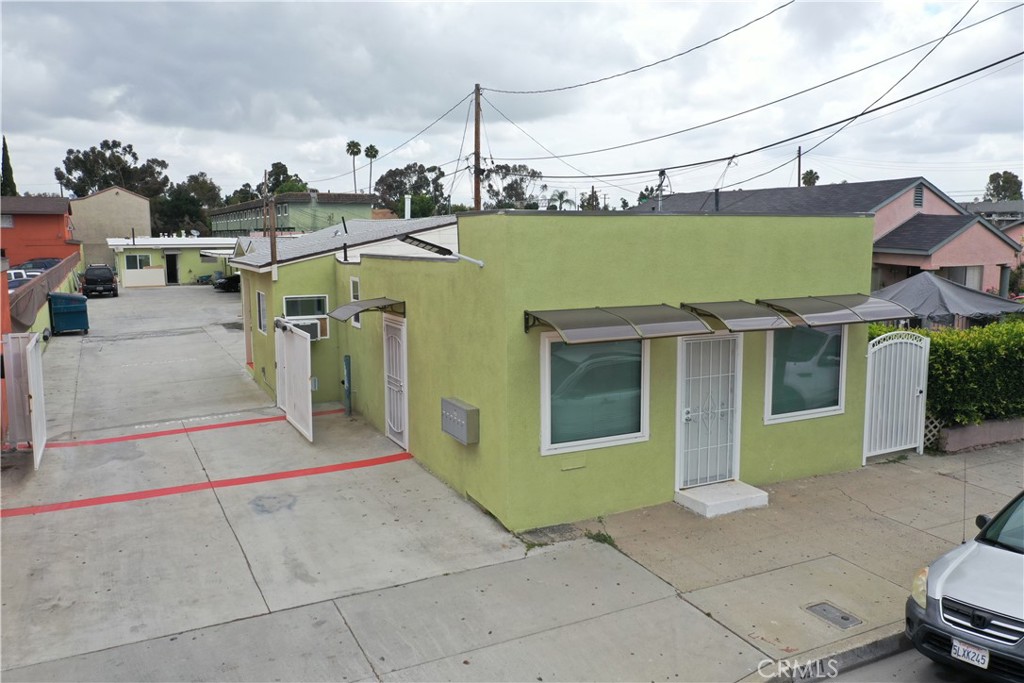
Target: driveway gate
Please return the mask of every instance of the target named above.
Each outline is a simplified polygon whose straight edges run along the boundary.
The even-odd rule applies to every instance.
[[[34,468],[38,470],[47,439],[42,362],[42,348],[39,342],[39,334],[34,333],[4,334],[3,345],[8,413],[8,438],[15,445],[24,442],[30,443],[33,451]]]
[[[287,419],[309,442],[313,441],[312,405],[311,338],[308,333],[290,324],[285,319],[277,318],[275,322],[276,380],[277,405],[284,411]]]
[[[923,453],[926,397],[930,338],[904,330],[883,335],[870,342],[868,349],[866,405],[864,439],[864,463],[871,456],[915,447],[918,453]]]

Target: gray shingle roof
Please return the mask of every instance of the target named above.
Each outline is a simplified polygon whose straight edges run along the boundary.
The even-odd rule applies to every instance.
[[[6,214],[42,214],[46,215],[71,213],[70,200],[66,198],[56,197],[37,197],[5,196],[0,201],[0,211]]]
[[[349,234],[344,234],[341,223],[314,232],[277,240],[277,256],[278,264],[325,254],[335,253],[345,248],[393,239],[405,235],[455,224],[458,219],[453,215],[422,218],[377,220],[359,219],[345,222]],[[254,249],[251,253],[230,260],[231,264],[253,268],[270,267],[269,239],[253,240]]]
[[[922,183],[941,196],[946,196],[923,177],[799,187],[720,191],[718,213],[748,215],[839,215],[873,213],[899,195]],[[663,197],[662,213],[706,214],[716,212],[714,191],[673,194]],[[650,200],[630,211],[648,212],[656,210],[657,200]]]
[[[889,252],[931,254],[955,236],[975,223],[980,222],[976,215],[937,215],[917,214],[874,242],[874,251]]]

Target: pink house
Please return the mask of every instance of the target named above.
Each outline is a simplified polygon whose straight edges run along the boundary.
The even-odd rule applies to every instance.
[[[1004,295],[1010,269],[1020,262],[1021,238],[1004,233],[983,217],[970,213],[923,177],[802,187],[673,194],[662,198],[661,211],[669,213],[718,213],[742,215],[834,215],[873,214],[875,236],[871,290],[877,290],[923,271],[931,271],[950,280],[981,291],[995,291]],[[632,211],[657,210],[656,201],[650,201]]]

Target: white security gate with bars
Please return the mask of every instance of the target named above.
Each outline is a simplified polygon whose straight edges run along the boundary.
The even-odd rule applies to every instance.
[[[737,401],[739,380],[738,365],[740,342],[734,335],[710,338],[681,340],[679,346],[679,397],[680,419],[678,431],[676,489],[685,488],[735,479],[738,453],[739,413]]]
[[[275,323],[276,380],[277,405],[284,411],[287,419],[309,442],[313,442],[312,401],[312,387],[310,335],[281,318],[276,318]]]
[[[867,379],[863,459],[866,464],[867,457],[915,447],[918,453],[923,453],[930,338],[911,332],[897,331],[880,336],[869,343],[867,362]]]
[[[47,439],[42,362],[42,347],[37,333],[12,333],[3,336],[3,350],[8,413],[8,438],[15,445],[24,442],[30,443],[33,451],[34,468],[38,470]]]
[[[405,349],[406,337],[405,318],[385,315],[383,320],[384,340],[385,408],[387,436],[404,448],[408,448],[407,418],[408,406],[407,402],[406,379],[407,358]]]

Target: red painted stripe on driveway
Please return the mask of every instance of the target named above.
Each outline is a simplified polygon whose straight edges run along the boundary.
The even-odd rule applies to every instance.
[[[142,440],[203,431],[284,421],[286,417],[282,415],[219,423],[178,428],[137,434],[103,438],[91,440],[47,442],[46,448],[61,448],[100,445],[138,440]],[[344,413],[344,408],[313,412],[313,417]]]
[[[125,502],[182,494],[205,490],[232,487],[279,480],[303,477],[375,466],[413,459],[408,451],[391,455],[318,467],[225,479],[104,496],[65,502],[0,510],[0,518],[30,515]]]

